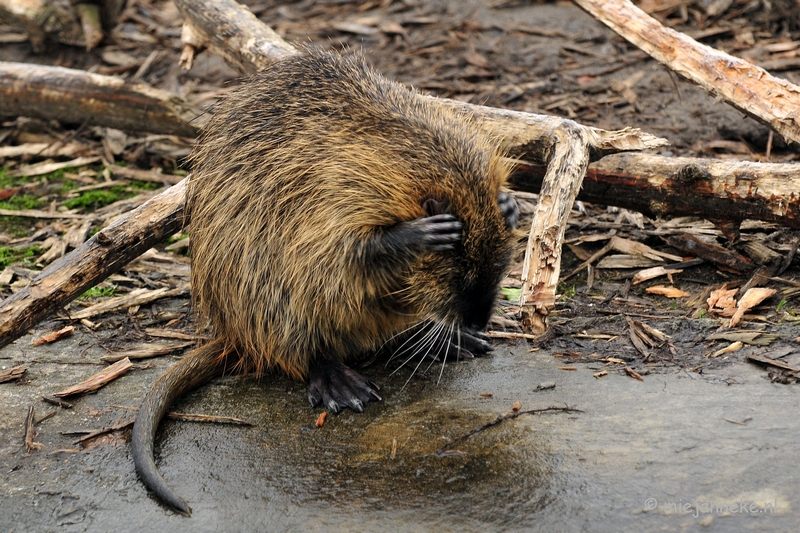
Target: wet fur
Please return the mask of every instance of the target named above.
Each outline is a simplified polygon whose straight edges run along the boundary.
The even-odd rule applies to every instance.
[[[188,211],[191,222],[192,283],[195,309],[212,323],[214,335],[239,355],[244,368],[258,372],[277,367],[295,379],[305,379],[310,363],[319,357],[346,362],[364,356],[397,332],[422,319],[457,324],[465,286],[487,283],[471,292],[488,291],[493,302],[511,242],[496,200],[508,173],[491,141],[465,125],[464,120],[400,85],[376,75],[359,57],[318,52],[283,62],[253,78],[221,105],[191,158],[193,174],[189,188]],[[427,197],[448,202],[450,211],[464,222],[462,253],[428,254],[422,256],[375,253],[370,243],[390,226],[427,215],[422,206]]]
[[[497,200],[509,171],[495,148],[496,142],[469,125],[469,120],[372,71],[360,57],[307,50],[252,77],[219,105],[191,157],[192,172],[186,208],[191,223],[192,295],[201,326],[209,322],[214,340],[185,356],[149,391],[133,428],[132,447],[137,470],[147,486],[179,512],[190,514],[190,509],[163,481],[153,461],[153,443],[158,423],[174,400],[230,367],[259,373],[276,368],[296,379],[306,379],[310,366],[329,361],[344,362],[367,357],[392,337],[424,320],[439,325],[437,332],[486,327],[510,253],[513,234]],[[407,238],[429,215],[449,213],[463,224],[457,244],[432,251]]]

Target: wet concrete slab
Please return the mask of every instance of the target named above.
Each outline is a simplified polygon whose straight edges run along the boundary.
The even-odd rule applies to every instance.
[[[396,373],[376,363],[363,371],[382,385],[384,402],[369,405],[363,414],[330,415],[322,428],[313,427],[320,410],[307,407],[304,386],[279,377],[229,377],[218,379],[179,402],[176,411],[241,417],[255,424],[251,427],[164,421],[157,443],[157,462],[165,478],[193,508],[192,518],[175,515],[150,496],[134,473],[126,432],[111,433],[76,452],[75,437],[60,432],[112,426],[132,413],[112,406],[137,406],[150,385],[176,359],[160,358],[149,361],[151,368],[135,369],[97,393],[75,399],[71,411],[50,406],[39,399],[99,371],[100,343],[113,341],[114,331],[81,334],[49,346],[31,347],[31,335],[0,351],[0,368],[25,363],[30,367],[22,384],[0,383],[0,531],[187,531],[545,531],[800,531],[797,453],[800,431],[797,386],[770,384],[762,369],[741,362],[717,369],[718,376],[703,376],[676,369],[635,380],[616,370],[597,380],[594,365],[577,365],[577,371],[560,371],[561,361],[545,350],[533,351],[523,343],[499,344],[491,356],[447,365],[437,385],[438,367],[429,380],[413,379],[404,387],[409,372]],[[452,439],[507,412],[517,400],[526,409],[568,405],[584,412],[531,415],[505,421],[449,447],[458,452],[442,457],[435,453]],[[24,453],[23,425],[29,404],[35,406],[38,419],[54,410],[56,414],[36,426],[42,449]]]

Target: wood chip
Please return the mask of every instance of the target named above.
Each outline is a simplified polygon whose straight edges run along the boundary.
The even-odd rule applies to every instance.
[[[707,357],[711,358],[715,358],[725,354],[734,352],[740,350],[744,345],[742,342],[738,341],[732,343],[726,347],[707,355]]]
[[[252,423],[242,419],[231,417],[212,415],[175,412],[170,411],[165,416],[170,419],[175,420],[193,422],[211,423],[222,424],[235,425],[252,426]],[[111,405],[110,407],[137,412],[139,408],[121,405]]]
[[[515,402],[512,407],[512,411],[518,411],[521,409],[522,405],[520,401],[519,400]]]
[[[13,367],[0,371],[0,383],[17,380],[21,378],[28,368],[24,365],[20,365]]]
[[[598,379],[609,374],[607,370],[603,370],[593,374],[593,378],[594,377]]]
[[[315,425],[315,427],[319,427],[318,428],[323,426],[327,417],[327,411],[322,411],[324,412],[321,412],[316,420]]]
[[[60,330],[42,336],[32,341],[33,346],[39,346],[45,344],[49,344],[61,339],[62,338],[69,336],[75,331],[75,327],[70,325],[65,327]]]
[[[678,289],[674,287],[662,286],[654,286],[646,288],[646,292],[653,294],[662,295],[669,298],[682,298],[690,296],[690,294]]]
[[[734,327],[741,319],[746,312],[759,304],[766,299],[774,295],[777,291],[771,288],[754,288],[749,289],[739,301],[737,305],[737,310],[730,321],[728,327]]]
[[[123,375],[134,366],[129,359],[126,358],[117,362],[80,383],[79,383],[52,395],[58,398],[65,397],[92,392],[99,389],[115,379]]]
[[[767,346],[776,340],[781,338],[779,335],[767,333],[760,331],[745,331],[729,332],[716,332],[705,338],[709,341],[718,340],[724,340],[732,342],[742,342],[750,345]]]
[[[669,270],[662,266],[658,266],[652,268],[641,270],[635,274],[632,280],[632,284],[636,285],[648,280],[667,275],[679,273],[683,273],[683,270]]]
[[[85,216],[69,212],[51,212],[36,210],[16,210],[0,209],[0,215],[5,216],[13,216],[27,218],[54,219],[81,219]]]

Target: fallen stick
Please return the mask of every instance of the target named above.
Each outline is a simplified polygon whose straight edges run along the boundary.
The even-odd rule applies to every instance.
[[[52,395],[57,398],[66,397],[96,391],[115,379],[127,373],[133,366],[130,360],[126,358],[111,365],[102,371],[79,383]]]
[[[186,348],[195,343],[191,342],[183,342],[185,343],[167,344],[144,344],[138,348],[117,352],[111,352],[111,355],[100,357],[101,361],[109,363],[113,363],[126,358],[131,360],[135,360],[151,358],[169,354]]]
[[[75,320],[90,318],[98,315],[147,303],[163,298],[167,298],[177,296],[184,292],[184,288],[171,289],[163,287],[155,290],[143,288],[134,290],[125,295],[109,299],[94,305],[76,313],[70,315],[70,319]]]
[[[0,116],[25,116],[47,120],[55,120],[68,124],[81,124],[90,119],[92,124],[123,130],[195,137],[206,118],[203,113],[180,97],[152,87],[144,83],[130,83],[120,78],[90,73],[78,70],[21,63],[0,62]]]
[[[252,426],[252,423],[242,419],[231,417],[211,415],[174,412],[168,412],[165,416],[170,419],[182,421],[207,423],[211,423],[235,425]],[[109,407],[132,411],[138,411],[139,409],[135,407],[119,405],[112,405]]]
[[[756,65],[702,44],[683,34],[664,26],[627,0],[575,0],[576,4],[621,36],[678,74],[694,82],[713,94],[717,95],[741,111],[768,125],[783,136],[787,141],[800,142],[800,87],[780,78],[775,77]]]
[[[574,408],[566,407],[556,407],[555,406],[540,409],[524,410],[526,411],[516,410],[499,416],[493,420],[488,422],[453,439],[439,449],[435,454],[439,456],[452,455],[454,450],[448,450],[452,445],[468,438],[480,432],[496,425],[506,420],[517,418],[524,415],[539,414],[550,412],[583,413],[584,411]],[[463,452],[457,454],[460,456]]]

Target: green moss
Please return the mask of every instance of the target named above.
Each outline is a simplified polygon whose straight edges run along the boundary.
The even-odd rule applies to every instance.
[[[105,286],[96,286],[89,289],[85,292],[78,298],[82,299],[86,299],[102,297],[107,297],[114,296],[116,287],[116,285],[109,285]]]
[[[176,234],[172,236],[168,239],[168,244],[172,244],[179,241],[183,240],[189,236],[188,233],[182,232],[183,233]]]
[[[0,247],[0,270],[5,269],[8,265],[28,259],[38,254],[40,250],[39,246],[32,246],[30,247],[20,248]]]
[[[33,195],[16,195],[11,197],[4,201],[0,202],[0,209],[13,210],[26,210],[38,208],[43,202]]]
[[[100,190],[86,191],[82,193],[77,197],[63,202],[63,205],[69,209],[84,208],[98,209],[115,202],[119,200],[119,195],[115,190],[119,187],[113,187],[107,190]]]
[[[158,189],[162,187],[162,183],[147,181],[133,180],[129,186],[134,189],[143,190],[154,190]]]

